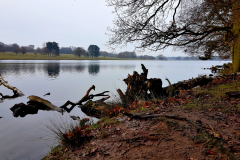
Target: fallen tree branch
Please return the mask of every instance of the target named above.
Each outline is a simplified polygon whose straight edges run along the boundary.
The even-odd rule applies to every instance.
[[[102,102],[107,99],[109,98],[107,97],[111,98],[109,97],[111,96],[107,95],[104,94],[110,91],[105,91],[101,93],[93,95],[91,94],[90,96],[89,94],[91,90],[95,90],[95,86],[93,84],[88,90],[86,93],[86,95],[80,100],[76,103],[69,101],[68,101],[63,105],[59,108],[61,108],[65,109],[68,113],[71,112],[72,109],[77,105],[82,105],[82,103],[92,99],[95,97],[100,96],[109,96],[100,100],[102,101]],[[71,107],[69,108],[66,107],[69,105],[71,105]]]
[[[1,84],[8,88],[12,90],[14,94],[14,96],[21,97],[19,96],[24,96],[23,91],[22,93],[19,89],[8,84],[8,82],[3,79],[1,75],[0,76],[0,86]]]
[[[43,104],[53,110],[55,110],[59,112],[63,113],[63,109],[58,107],[54,105],[50,102],[44,99],[37,96],[32,96],[34,95],[28,97],[30,101],[33,101]]]
[[[101,99],[95,102],[102,102],[111,97],[109,96],[104,94],[109,91],[107,91],[94,95],[89,95],[90,91],[95,88],[94,84],[93,86],[89,88],[86,94],[81,100],[76,103],[70,102],[72,101],[67,101],[65,104],[60,107],[58,107],[54,105],[50,102],[40,97],[32,95],[28,97],[29,99],[27,106],[25,103],[16,104],[10,109],[13,111],[13,115],[16,117],[18,117],[20,115],[22,117],[26,116],[28,114],[37,114],[39,109],[42,110],[54,110],[62,113],[63,115],[64,110],[68,112],[72,112],[71,111],[76,105],[80,105],[84,102],[92,99],[97,96],[108,96],[108,97]],[[71,105],[70,109],[66,107],[69,105]]]
[[[100,103],[105,101],[106,100],[110,98],[110,96],[109,96],[107,97],[106,97],[96,101],[96,103]]]

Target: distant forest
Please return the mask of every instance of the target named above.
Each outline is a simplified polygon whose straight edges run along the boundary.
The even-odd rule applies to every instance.
[[[39,47],[35,48],[34,45],[23,46],[19,46],[17,43],[11,44],[5,44],[2,42],[0,42],[0,52],[4,53],[7,52],[12,52],[18,54],[23,54],[23,55],[29,52],[36,54],[43,54],[47,56],[58,56],[61,54],[73,54],[79,57],[96,57],[100,56],[105,57],[119,58],[124,59],[133,59],[154,60],[199,60],[199,57],[189,56],[185,57],[181,56],[173,57],[166,57],[161,54],[155,57],[156,56],[142,55],[137,55],[135,52],[127,51],[122,52],[118,53],[110,53],[106,51],[100,51],[100,48],[96,45],[90,45],[86,51],[83,47],[72,47],[74,46],[66,47],[62,47],[60,48],[56,42],[48,42],[44,43],[42,48]],[[221,59],[217,57],[213,57],[212,60],[219,60]]]

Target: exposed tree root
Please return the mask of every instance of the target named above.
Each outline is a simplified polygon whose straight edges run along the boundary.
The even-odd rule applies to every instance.
[[[178,116],[163,114],[157,114],[149,115],[135,114],[127,113],[123,113],[124,115],[129,116],[132,118],[141,119],[147,119],[159,117],[163,117],[173,119],[185,121],[191,121],[187,119],[188,118]]]

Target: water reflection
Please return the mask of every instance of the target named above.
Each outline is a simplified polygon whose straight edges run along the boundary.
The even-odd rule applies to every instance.
[[[60,63],[48,63],[46,64],[45,65],[45,70],[49,77],[54,78],[58,77],[58,76],[60,72]]]
[[[48,109],[50,108],[40,103],[34,102],[36,103],[32,102],[31,103],[31,104],[26,105],[23,103],[16,104],[12,107],[10,109],[12,112],[14,117],[24,117],[29,114],[37,114],[39,110],[44,110],[49,111],[52,109]]]
[[[119,68],[123,70],[127,70],[130,69],[134,70],[136,66],[137,65],[119,65]]]
[[[76,66],[75,67],[76,71],[79,73],[85,72],[84,71],[86,67],[84,66],[86,65],[78,65]]]
[[[11,96],[9,95],[3,95],[1,92],[0,94],[1,98],[0,99],[0,103],[3,103],[5,99],[10,99],[8,100],[14,99],[18,97],[18,95],[15,95],[15,94]]]
[[[100,70],[100,65],[98,64],[89,64],[88,69],[89,74],[94,76],[98,74]]]
[[[5,61],[1,61],[0,64],[0,73],[2,76],[7,75],[12,75],[17,76],[25,74],[33,75],[37,72],[43,72],[48,75],[48,77],[52,78],[56,78],[62,73],[75,73],[73,72],[79,73],[83,73],[88,67],[88,72],[90,76],[95,76],[99,75],[101,69],[102,70],[107,70],[118,69],[118,68],[122,70],[134,70],[136,66],[136,65],[116,63],[116,64],[112,63],[109,65],[108,63],[92,62],[88,63],[80,62],[73,62],[73,63],[70,61],[66,63],[62,63],[61,61],[45,61],[44,63],[36,61],[37,62],[31,61],[28,63],[20,61],[13,61],[17,63],[6,63],[8,62],[3,63],[1,63]]]
[[[36,68],[35,64],[25,64],[19,63],[13,64],[15,63],[5,64],[3,63],[2,65],[0,62],[0,74],[2,75],[6,75],[13,74],[18,76],[19,75],[24,74],[22,73],[27,74],[25,73],[30,74],[34,74],[36,70],[34,69]]]

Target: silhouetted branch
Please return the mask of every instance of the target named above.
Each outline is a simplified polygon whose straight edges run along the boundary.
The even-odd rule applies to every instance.
[[[92,99],[95,97],[100,96],[109,96],[104,94],[110,91],[105,91],[101,93],[93,95],[91,94],[90,96],[89,94],[91,90],[95,90],[95,86],[93,84],[88,90],[86,93],[86,94],[81,100],[76,103],[69,101],[68,101],[63,105],[59,108],[61,108],[65,109],[67,112],[71,112],[72,109],[77,105],[82,105],[82,103]],[[103,101],[102,102],[105,100],[109,98],[107,97],[108,98],[104,98],[99,101]],[[66,107],[69,105],[71,105],[71,107],[69,108]]]

